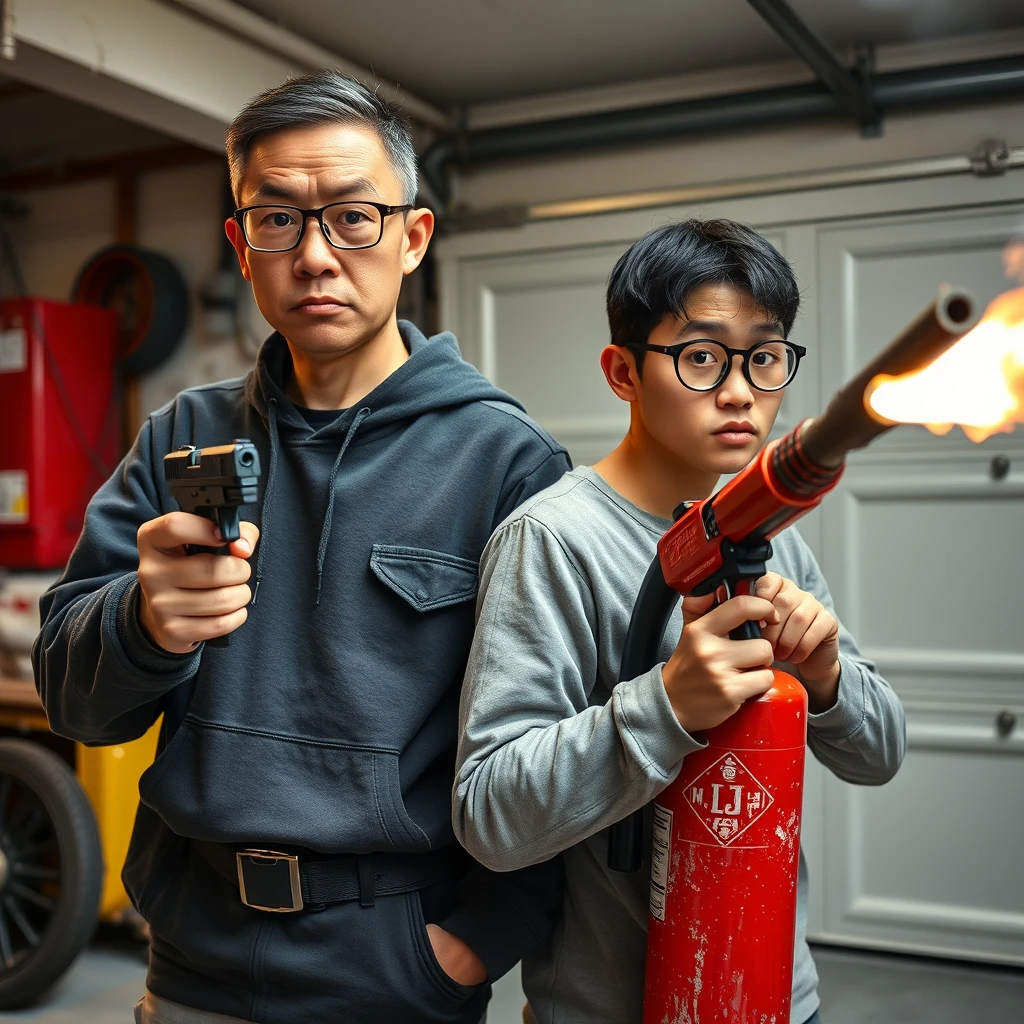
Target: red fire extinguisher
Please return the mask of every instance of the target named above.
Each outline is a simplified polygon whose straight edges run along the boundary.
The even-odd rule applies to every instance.
[[[643,1024],[790,1024],[807,710],[806,690],[792,675],[775,670],[773,687],[759,698],[746,702],[732,717],[704,734],[708,746],[686,756],[679,776],[654,800],[651,851],[650,909]],[[679,549],[687,553],[681,562],[672,562],[673,541],[686,533],[688,521],[715,522],[714,498],[684,509],[665,539],[640,591],[623,658],[622,679],[635,676],[663,636],[665,623],[679,597],[676,570],[685,563],[700,564],[697,550],[685,542]],[[771,555],[770,543],[760,539],[737,543],[719,538],[722,564],[688,592],[725,589],[725,596],[751,592]],[[638,866],[642,833],[639,817],[612,829],[608,862],[619,870]],[[773,455],[771,448],[729,485],[743,491],[762,484]],[[732,632],[734,640],[759,636],[757,624],[747,623]],[[839,472],[832,470],[813,502],[838,481]],[[728,518],[728,497],[717,509]]]
[[[644,1024],[693,1023],[717,1021],[788,1024],[791,998],[807,700],[803,686],[792,676],[776,670],[773,688],[706,735],[708,747],[686,757],[680,776],[655,799]]]

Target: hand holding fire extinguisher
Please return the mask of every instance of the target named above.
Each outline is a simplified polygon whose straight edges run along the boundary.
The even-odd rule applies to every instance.
[[[812,595],[798,588],[794,582],[769,571],[757,583],[755,591],[758,597],[771,601],[778,615],[777,621],[762,624],[762,637],[772,645],[776,661],[788,663],[796,669],[800,681],[808,692],[809,712],[819,714],[836,704],[839,676],[839,625],[834,615]]]
[[[684,598],[682,609],[684,626],[677,647],[663,668],[662,677],[671,704],[682,727],[692,735],[717,726],[734,714],[746,700],[762,695],[774,684],[771,666],[774,660],[772,644],[766,639],[732,640],[728,634],[747,621],[777,622],[778,614],[770,601],[761,597],[737,596],[713,608],[714,594]]]
[[[765,694],[773,684],[772,663],[783,660],[798,668],[800,679],[807,690],[812,712],[820,713],[835,703],[839,672],[839,637],[837,620],[814,596],[799,589],[794,582],[769,572],[757,582],[755,596],[737,596],[715,607],[713,595],[689,596],[682,601],[684,628],[675,651],[663,668],[663,682],[680,724],[692,734],[716,727],[737,711],[746,700]],[[732,640],[728,634],[746,621],[760,621],[762,639]]]

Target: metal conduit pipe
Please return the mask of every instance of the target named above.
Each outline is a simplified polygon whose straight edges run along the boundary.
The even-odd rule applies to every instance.
[[[466,230],[517,226],[527,222],[745,197],[964,174],[987,177],[1024,167],[1024,147],[1013,148],[1003,140],[986,140],[970,155],[961,154],[770,175],[741,179],[721,179],[708,183],[631,193],[562,200],[530,205],[509,206],[455,214],[451,219],[456,228]]]
[[[467,166],[488,161],[644,141],[699,132],[796,121],[845,113],[839,99],[819,83],[766,90],[467,132],[457,139],[442,139],[429,148],[420,161],[421,172],[428,186],[443,203],[451,199],[445,172],[452,162]],[[879,74],[871,79],[871,94],[878,107],[883,111],[949,102],[995,98],[1024,94],[1024,55],[968,63]]]

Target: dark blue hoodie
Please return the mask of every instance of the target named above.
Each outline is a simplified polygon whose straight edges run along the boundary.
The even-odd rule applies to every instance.
[[[426,852],[451,845],[450,806],[459,689],[473,630],[478,558],[494,527],[522,501],[559,478],[570,465],[564,450],[523,414],[522,407],[463,361],[451,334],[427,339],[409,323],[399,324],[411,358],[363,400],[316,430],[285,395],[291,357],[281,336],[271,336],[248,377],[185,391],[146,421],[131,452],[89,505],[84,531],[63,577],[42,600],[43,627],[34,654],[38,686],[54,732],[91,744],[120,743],[139,736],[164,713],[160,751],[140,783],[141,802],[124,874],[126,888],[153,930],[149,989],[176,1002],[270,1024],[478,1021],[489,992],[458,985],[440,970],[427,942],[425,921],[434,921],[462,938],[482,957],[492,981],[516,963],[544,933],[558,902],[553,869],[498,876],[470,863],[430,889],[377,899],[372,908],[353,900],[295,914],[271,914],[245,907],[234,887],[208,865],[190,840],[311,851],[314,856],[385,851]],[[176,508],[163,481],[162,457],[182,444],[217,445],[236,436],[254,440],[263,465],[259,505],[242,513],[260,526],[248,619],[223,648],[203,645],[193,654],[174,655],[152,646],[137,624],[138,526]]]

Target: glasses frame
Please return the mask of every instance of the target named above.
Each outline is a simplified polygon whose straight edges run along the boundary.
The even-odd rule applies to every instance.
[[[775,393],[789,386],[795,378],[802,358],[807,354],[807,348],[787,340],[770,339],[756,344],[747,349],[730,348],[723,343],[714,339],[696,339],[670,346],[663,346],[636,342],[628,343],[626,347],[672,355],[675,372],[680,384],[689,390],[700,393],[707,393],[715,390],[722,385],[732,371],[734,355],[742,358],[742,373],[748,384],[756,390],[766,393]],[[684,382],[679,370],[679,357],[686,348],[696,345],[716,344],[728,354],[717,381],[708,388],[697,388]],[[751,353],[768,344],[776,345],[782,344],[792,350],[795,356],[795,362],[791,375],[784,384],[774,388],[762,388],[751,379],[749,364]]]
[[[322,236],[332,247],[342,251],[355,251],[375,247],[382,240],[386,217],[396,213],[410,210],[414,208],[412,204],[388,205],[366,200],[347,200],[327,204],[319,208],[305,209],[285,204],[256,204],[234,210],[233,218],[239,225],[247,246],[254,251],[271,253],[288,252],[297,248],[301,243],[309,218],[314,218],[318,223]],[[332,240],[323,220],[324,212],[333,206],[363,205],[376,208],[381,213],[379,237],[372,243],[359,246],[346,246],[338,245]],[[294,244],[284,249],[271,249],[261,248],[252,244],[248,237],[244,222],[245,214],[256,209],[278,209],[292,211],[302,216],[301,226]]]

